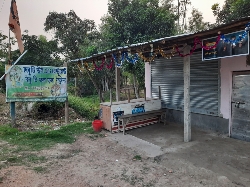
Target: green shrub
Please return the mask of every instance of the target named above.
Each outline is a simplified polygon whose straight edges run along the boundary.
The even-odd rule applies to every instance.
[[[70,95],[68,96],[69,106],[72,108],[79,114],[83,117],[87,119],[88,120],[93,120],[95,116],[99,115],[98,114],[99,106],[99,100],[98,96],[90,96],[82,98]]]

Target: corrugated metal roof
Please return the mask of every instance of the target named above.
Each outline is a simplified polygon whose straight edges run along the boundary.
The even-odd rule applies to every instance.
[[[223,24],[219,26],[212,29],[197,32],[193,33],[188,33],[172,36],[161,38],[146,42],[140,43],[132,44],[128,46],[120,47],[110,50],[105,51],[107,52],[102,52],[85,58],[81,58],[72,60],[70,62],[86,61],[94,59],[95,58],[101,57],[105,55],[109,55],[114,52],[119,52],[119,51],[137,48],[142,46],[146,46],[150,44],[153,44],[158,43],[164,41],[168,42],[172,41],[173,43],[180,42],[190,42],[191,37],[192,39],[197,36],[201,39],[209,38],[213,36],[214,37],[217,35],[218,31],[222,31],[223,34],[225,34],[243,29],[246,23],[250,21],[250,16],[237,20],[230,22],[232,23]]]

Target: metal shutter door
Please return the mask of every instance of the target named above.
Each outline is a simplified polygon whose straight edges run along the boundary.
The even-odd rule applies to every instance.
[[[191,54],[191,73],[190,82],[191,86],[190,90],[191,106],[191,111],[195,113],[206,114],[218,116],[218,100],[219,78],[219,71],[218,60],[208,61],[202,61],[201,52]],[[183,73],[183,58],[178,56],[171,59],[160,58],[151,63],[151,73],[152,77],[151,81],[152,91],[152,97],[157,99],[158,95],[158,86],[161,86],[162,102],[162,107],[172,109],[179,110],[183,110],[184,105],[183,102],[184,97],[183,88],[184,84]]]

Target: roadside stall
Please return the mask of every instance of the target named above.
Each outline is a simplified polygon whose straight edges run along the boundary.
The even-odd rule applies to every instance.
[[[103,128],[104,128],[112,132],[112,133],[131,129],[145,126],[157,123],[162,114],[161,107],[161,101],[160,99],[148,98],[138,98],[140,99],[135,99],[123,101],[113,102],[108,102],[100,103],[100,118],[103,122]]]

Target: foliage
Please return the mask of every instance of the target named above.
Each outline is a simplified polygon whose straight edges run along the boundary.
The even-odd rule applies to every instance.
[[[6,88],[5,84],[5,80],[4,79],[0,81],[0,92],[4,92]],[[5,71],[5,65],[2,63],[0,63],[0,76],[4,75]]]
[[[244,17],[248,17],[249,15],[250,4],[250,0],[225,0],[223,5],[222,8],[220,8],[218,3],[214,4],[211,9],[212,9],[213,13],[216,18],[216,23],[219,25],[225,23],[229,23],[233,20],[237,20]]]
[[[8,48],[6,40],[8,38],[7,36],[2,34],[0,30],[0,61],[1,63],[5,61],[6,61],[8,53],[6,52],[8,52]]]
[[[99,106],[99,101],[98,96],[91,96],[82,98],[70,95],[68,96],[69,106],[72,108],[79,114],[83,117],[89,120],[93,120],[96,115],[97,117]]]
[[[148,41],[154,39],[169,36],[175,33],[175,21],[177,17],[175,16],[173,11],[168,7],[172,7],[171,1],[165,1],[162,3],[158,0],[110,0],[108,4],[108,14],[102,17],[102,23],[100,27],[100,33],[101,39],[98,46],[101,51],[112,49],[117,47],[124,46],[135,43]],[[135,88],[138,84],[140,88],[144,87],[144,63],[140,61],[135,66],[130,63],[124,63],[122,68],[123,72],[126,71],[133,75],[134,83],[133,82]]]
[[[123,64],[122,69],[124,72],[127,72],[133,75],[135,75],[136,80],[136,84],[138,84],[138,88],[139,90],[144,88],[145,84],[145,63],[140,59],[134,64],[133,64],[129,62],[125,61]]]
[[[104,90],[105,86],[105,83],[107,83],[108,87],[109,90],[115,82],[115,69],[114,65],[111,69],[107,69],[106,66],[106,64],[102,70],[98,70],[94,69],[93,71],[89,71],[84,68],[80,72],[79,76],[78,77],[77,85],[79,88],[80,95],[86,96],[95,93],[99,93],[99,91]],[[99,66],[100,66],[102,62],[101,61],[103,60],[95,60],[96,65]],[[110,63],[110,59],[106,59],[107,63]],[[94,85],[90,85],[90,79],[93,84]],[[94,92],[94,87],[96,90],[96,92]],[[103,101],[103,98],[99,98],[102,99]],[[88,78],[91,77],[91,79]]]
[[[172,12],[168,10],[165,6],[160,6],[159,1],[160,0],[110,0],[108,4],[108,14],[102,18],[102,24],[100,28],[102,44],[104,44],[105,48],[109,49],[134,43],[143,42],[151,40],[157,38],[164,37],[172,35],[174,30],[175,26],[174,22],[176,18]]]
[[[7,36],[2,34],[0,30],[0,78],[3,74],[4,76],[5,70],[5,63],[7,63],[8,52],[8,48],[6,40],[8,38]],[[5,89],[5,80],[1,80],[3,81],[0,81],[0,92],[3,92]]]
[[[72,10],[68,13],[64,13],[50,12],[46,19],[44,25],[45,27],[45,31],[54,31],[55,37],[61,45],[60,48],[60,52],[68,59],[75,59],[92,55],[97,52],[97,42],[99,37],[99,33],[96,28],[96,26],[93,20],[86,19],[82,19],[76,15],[76,13]],[[77,77],[77,79],[80,80],[79,78],[83,74],[87,75],[92,82],[95,88],[98,93],[101,89],[99,82],[101,74],[97,72],[92,72],[88,71],[84,72],[80,72],[76,65],[72,65],[68,67],[68,73],[69,77]],[[78,81],[79,88],[83,86],[79,84],[84,81]]]
[[[141,162],[142,158],[140,155],[135,155],[133,158],[133,160],[140,160]]]
[[[46,37],[41,35],[39,36],[33,35],[29,35],[27,29],[24,33],[23,38],[25,49],[28,49],[27,55],[26,53],[19,62],[18,64],[23,65],[27,65],[48,66],[62,66],[62,62],[60,56],[58,52],[58,44],[56,40],[52,40],[48,41]],[[20,50],[17,50],[13,52],[13,60],[15,60],[20,56],[19,51]]]
[[[188,5],[191,5],[191,1],[189,0],[178,0],[177,10],[178,24],[177,23],[179,33],[184,32],[187,28],[186,20],[187,14],[188,9],[187,8]],[[180,22],[182,19],[182,27],[180,23]]]
[[[209,29],[212,27],[214,26],[208,22],[204,22],[203,19],[204,19],[202,13],[203,12],[201,12],[197,9],[193,8],[191,14],[193,16],[189,17],[188,31],[191,32],[196,32]]]
[[[46,19],[45,24],[44,22],[45,30],[46,31],[50,31],[50,30],[54,31],[55,37],[61,44],[60,50],[64,55],[66,57],[71,59],[74,58],[74,59],[82,57],[80,52],[81,46],[87,44],[85,43],[89,42],[98,35],[95,24],[93,20],[85,19],[83,20],[79,17],[76,14],[72,9],[69,13],[64,13],[50,12]]]

